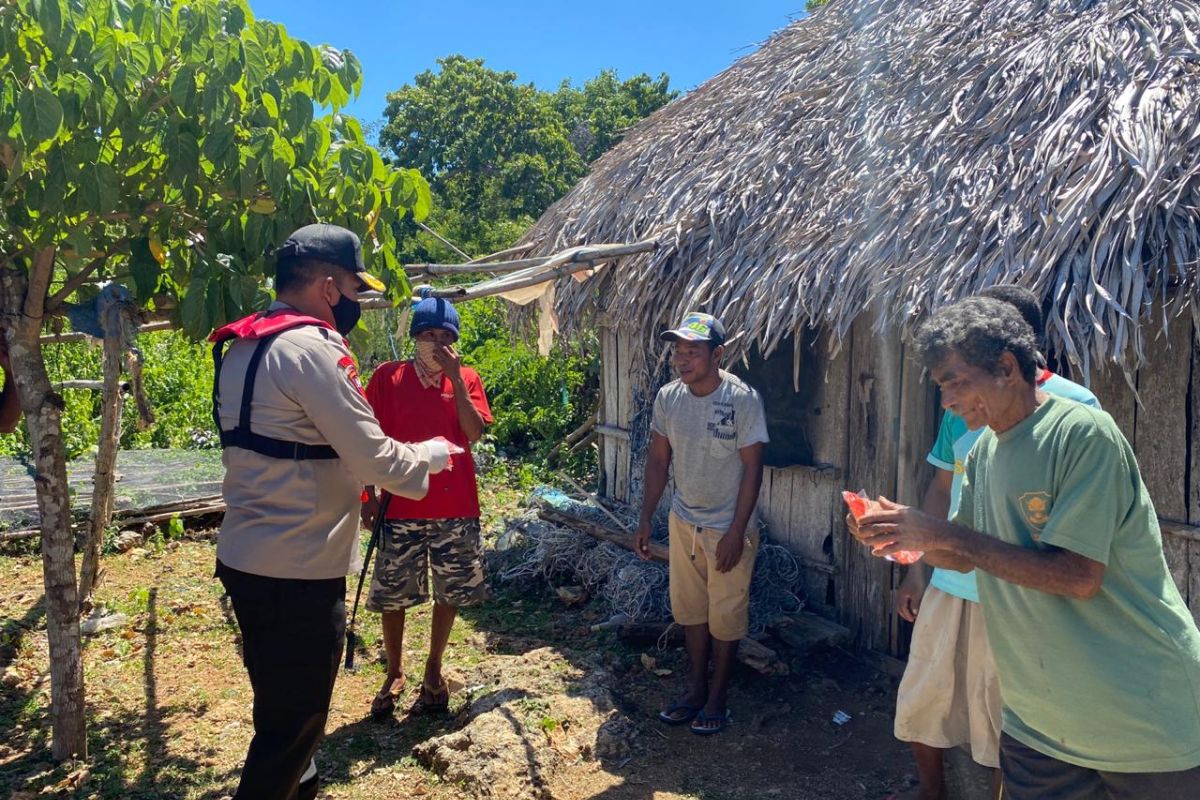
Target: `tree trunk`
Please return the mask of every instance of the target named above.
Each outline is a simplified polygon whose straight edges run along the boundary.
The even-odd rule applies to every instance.
[[[23,269],[10,263],[0,264],[0,302],[19,399],[26,420],[36,469],[35,483],[42,530],[42,555],[50,660],[52,740],[52,755],[57,759],[86,756],[85,703],[74,552],[64,447],[61,428],[63,400],[51,387],[39,341],[46,297],[54,262],[54,248],[48,248],[35,255],[27,280]]]
[[[112,517],[115,477],[115,464],[119,445],[123,402],[120,383],[124,341],[120,308],[114,304],[104,315],[102,320],[105,336],[104,341],[102,410],[101,429],[93,479],[93,493],[88,530],[84,545],[79,582],[80,611],[90,610],[93,591],[97,583],[103,537]]]

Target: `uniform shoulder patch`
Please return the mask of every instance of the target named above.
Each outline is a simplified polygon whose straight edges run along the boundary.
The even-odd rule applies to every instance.
[[[365,398],[366,394],[361,382],[356,364],[351,356],[347,355],[341,357],[338,362],[338,366],[344,377],[358,393]]]

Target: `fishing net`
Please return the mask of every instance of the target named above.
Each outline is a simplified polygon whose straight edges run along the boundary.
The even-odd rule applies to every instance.
[[[654,561],[644,561],[626,548],[612,542],[603,542],[567,525],[548,522],[532,511],[510,519],[494,550],[489,552],[490,571],[500,583],[530,585],[543,580],[555,585],[580,585],[605,605],[613,617],[636,622],[659,622],[671,620],[667,565]],[[800,562],[787,548],[769,542],[764,528],[751,582],[749,624],[751,636],[760,633],[782,616],[799,612],[804,606],[803,580]],[[551,489],[538,489],[534,494],[536,501],[615,531],[617,519],[630,530],[629,512],[604,510]],[[665,540],[665,524],[656,526],[656,539]]]
[[[182,450],[148,449],[119,451],[116,461],[117,480],[114,489],[114,510],[118,512],[144,509],[219,495],[224,472],[220,450]],[[0,531],[38,527],[39,520],[34,481],[36,470],[32,463],[22,459],[0,456]],[[73,512],[78,516],[89,512],[93,486],[94,457],[87,456],[68,463],[68,482]]]

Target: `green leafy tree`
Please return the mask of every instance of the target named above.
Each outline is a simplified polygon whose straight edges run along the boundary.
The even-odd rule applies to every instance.
[[[654,79],[644,73],[621,82],[614,70],[605,70],[578,89],[565,79],[549,100],[566,126],[569,138],[581,158],[589,164],[618,142],[626,130],[676,97],[679,93],[669,88],[669,78],[664,72]]]
[[[269,251],[296,226],[318,220],[342,224],[363,234],[367,258],[399,298],[408,290],[396,258],[395,226],[407,213],[421,218],[431,205],[428,186],[416,171],[388,166],[364,140],[358,121],[336,113],[361,87],[360,63],[349,52],[293,40],[280,25],[255,19],[243,0],[0,0],[0,329],[7,338],[36,465],[50,653],[53,754],[61,758],[86,753],[77,592],[61,423],[64,402],[48,381],[39,335],[67,309],[67,301],[87,302],[101,279],[126,281],[149,310],[176,320],[193,339],[263,303]],[[315,117],[314,102],[335,113]]]
[[[806,0],[805,8],[807,12],[812,12],[828,4],[832,0]]]
[[[476,255],[509,247],[552,202],[562,196],[587,171],[587,164],[618,141],[626,128],[676,97],[665,74],[653,79],[643,74],[621,82],[613,71],[605,71],[578,89],[565,81],[556,92],[541,91],[531,84],[518,84],[516,73],[491,70],[481,60],[455,55],[439,60],[437,71],[430,70],[390,95],[379,143],[391,151],[396,164],[417,169],[430,178],[435,202],[429,225],[444,237]],[[414,262],[457,257],[430,237],[404,240],[418,245],[405,251],[405,260]]]
[[[486,68],[481,60],[456,55],[438,60],[440,70],[420,73],[413,82],[388,96],[387,122],[380,134],[381,145],[394,151],[396,163],[419,170],[429,178],[440,207],[456,212],[445,220],[450,233],[491,247],[495,240],[489,231],[491,221],[533,218],[583,174],[584,163],[570,143],[564,123],[534,86],[518,84],[514,72],[499,72]]]

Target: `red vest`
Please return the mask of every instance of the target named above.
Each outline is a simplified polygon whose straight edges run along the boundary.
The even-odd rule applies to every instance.
[[[259,312],[228,324],[216,330],[208,337],[208,341],[218,343],[236,338],[259,339],[270,337],[289,329],[306,325],[313,325],[334,331],[333,326],[323,320],[303,314],[291,308],[285,308],[272,311]]]

